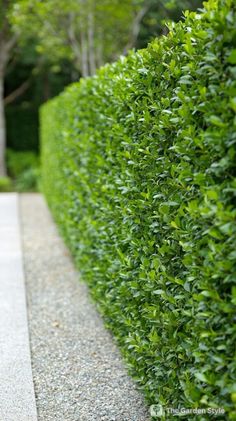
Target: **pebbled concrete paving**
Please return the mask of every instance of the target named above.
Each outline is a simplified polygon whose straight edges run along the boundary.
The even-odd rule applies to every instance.
[[[31,367],[27,317],[26,310],[25,289],[19,226],[18,209],[18,194],[5,194],[1,193],[0,196],[0,421],[36,421],[37,417]]]
[[[29,311],[33,372],[39,421],[146,421],[150,419],[142,397],[129,377],[119,352],[109,332],[105,329],[102,321],[89,298],[86,285],[80,282],[68,252],[59,235],[42,197],[36,194],[25,194],[20,196],[24,257]]]

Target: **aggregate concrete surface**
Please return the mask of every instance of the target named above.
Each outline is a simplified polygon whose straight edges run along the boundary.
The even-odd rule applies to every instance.
[[[112,339],[111,334],[105,329],[101,319],[89,297],[86,285],[80,281],[69,254],[59,235],[42,196],[38,194],[22,194],[20,201],[25,273],[26,278],[32,360],[32,365],[39,421],[146,421],[150,419],[142,396],[137,390],[134,383],[129,377],[120,353]]]
[[[24,278],[22,262],[22,255],[19,225],[18,200],[18,195],[13,193],[1,193],[0,196],[0,421],[36,421],[37,417],[32,375],[30,356],[28,324],[27,319]]]

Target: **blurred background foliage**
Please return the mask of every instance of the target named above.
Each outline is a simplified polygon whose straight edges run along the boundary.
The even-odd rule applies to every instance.
[[[145,48],[153,38],[167,33],[166,21],[178,21],[183,15],[183,9],[195,10],[201,6],[202,0],[98,0],[49,0],[45,1],[31,0],[0,0],[0,76],[4,82],[4,100],[6,135],[6,146],[8,151],[5,155],[8,175],[16,181],[12,188],[16,188],[18,178],[26,171],[30,179],[29,168],[33,169],[31,186],[36,187],[35,176],[38,170],[38,163],[36,158],[26,169],[23,162],[28,162],[29,152],[37,156],[39,152],[38,125],[38,109],[41,104],[59,93],[68,84],[84,77],[94,74],[97,68],[108,62],[114,61],[121,55],[126,55],[129,49]],[[17,160],[12,158],[19,152],[19,160],[23,161],[22,172],[18,173]],[[12,42],[7,58],[3,57],[4,47]],[[26,176],[26,190],[30,183]]]

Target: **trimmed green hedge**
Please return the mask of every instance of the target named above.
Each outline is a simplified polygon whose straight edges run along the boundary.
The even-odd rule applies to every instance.
[[[43,177],[44,191],[54,215],[71,250],[84,279],[88,282],[108,325],[114,332],[134,376],[143,388],[149,402],[175,407],[224,407],[227,412],[216,419],[236,419],[235,353],[235,328],[233,324],[236,301],[236,212],[235,119],[236,103],[236,49],[235,2],[230,0],[212,0],[204,5],[202,13],[186,13],[185,21],[171,27],[169,35],[156,40],[145,49],[101,69],[97,75],[70,86],[60,96],[43,106],[41,114]],[[212,418],[209,414],[190,418],[203,420]]]

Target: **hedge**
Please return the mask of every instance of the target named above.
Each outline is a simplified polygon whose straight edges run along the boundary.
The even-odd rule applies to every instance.
[[[87,281],[109,328],[113,331],[134,377],[142,388],[149,403],[178,408],[224,408],[226,413],[216,419],[236,419],[235,340],[236,266],[236,176],[235,156],[236,94],[236,47],[235,2],[230,0],[211,0],[198,13],[186,12],[184,21],[170,26],[169,34],[154,41],[148,47],[99,70],[96,75],[69,86],[61,95],[44,105],[41,111],[43,186],[49,205],[65,239],[72,252],[83,279]],[[187,416],[183,419],[211,420],[211,414]],[[169,413],[167,420],[176,419]]]

